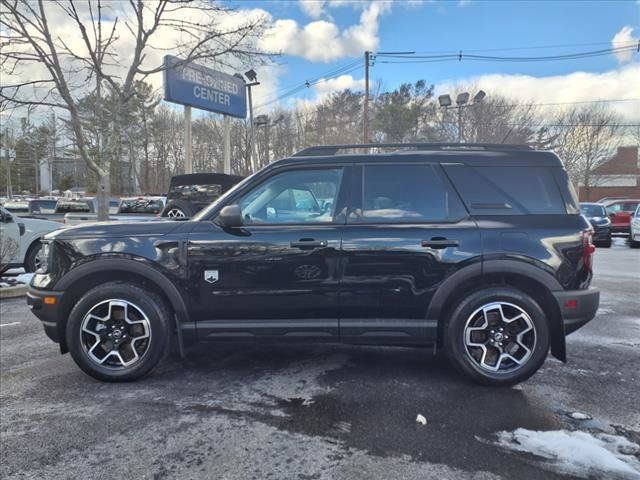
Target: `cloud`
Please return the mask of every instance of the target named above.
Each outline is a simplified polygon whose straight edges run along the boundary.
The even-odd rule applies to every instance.
[[[325,9],[326,1],[324,0],[299,0],[299,5],[302,11],[307,15],[312,18],[319,18],[324,13]]]
[[[492,94],[515,99],[523,102],[542,103],[558,103],[588,101],[603,99],[640,99],[640,84],[637,80],[640,76],[640,64],[633,64],[609,71],[600,73],[584,72],[575,72],[565,75],[538,77],[523,75],[499,74],[492,74],[482,75],[466,79],[448,81],[436,86],[436,95],[453,91],[458,86],[474,90],[481,89],[485,91],[489,98]],[[636,101],[609,102],[612,109],[622,116],[627,121],[640,121],[640,102]]]
[[[329,79],[321,79],[314,87],[315,92],[317,93],[318,97],[323,97],[333,92],[347,89],[356,90],[360,90],[364,89],[365,83],[364,79],[355,79],[350,75],[342,75],[338,77]]]
[[[279,53],[298,56],[314,62],[329,62],[347,56],[361,55],[366,50],[376,50],[379,44],[378,29],[380,17],[391,9],[389,2],[370,2],[361,13],[359,23],[348,28],[341,32],[339,28],[335,23],[324,20],[313,21],[301,27],[295,20],[289,19],[276,20],[271,27],[267,29],[264,37],[260,42],[260,46],[266,51],[272,53]]]
[[[640,41],[640,37],[633,37],[633,27],[626,26],[616,33],[616,34],[612,39],[612,47],[615,48],[629,46]],[[636,53],[635,49],[626,51],[618,52],[615,55],[619,63],[627,63],[631,61]]]

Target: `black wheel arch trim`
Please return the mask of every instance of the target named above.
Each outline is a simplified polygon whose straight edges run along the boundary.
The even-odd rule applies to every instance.
[[[83,278],[97,273],[111,271],[122,271],[136,274],[157,285],[169,301],[175,313],[174,317],[176,324],[178,346],[181,357],[185,356],[184,342],[181,329],[183,323],[188,322],[189,317],[187,307],[181,294],[174,284],[162,273],[148,265],[132,259],[116,258],[111,257],[107,259],[97,259],[83,264],[71,270],[58,281],[54,287],[55,291],[64,291]]]
[[[426,317],[427,322],[435,322],[438,326],[438,339],[446,319],[442,318],[448,307],[447,302],[449,298],[463,282],[468,281],[476,277],[481,278],[486,275],[493,274],[513,274],[528,278],[545,287],[551,295],[557,291],[563,291],[562,286],[552,275],[531,264],[516,260],[502,260],[496,259],[473,263],[458,270],[446,278],[436,291],[429,305]],[[557,318],[553,318],[550,326],[551,340],[551,353],[559,360],[566,362],[566,349],[564,323],[561,314]]]

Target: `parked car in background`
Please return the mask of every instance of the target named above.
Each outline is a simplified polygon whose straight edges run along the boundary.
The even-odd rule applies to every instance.
[[[164,197],[155,196],[151,197],[147,196],[137,196],[139,197],[124,198],[117,201],[117,208],[114,210],[113,205],[117,200],[110,200],[109,217],[109,221],[120,221],[133,222],[154,220],[162,210],[164,206]],[[64,224],[71,226],[87,223],[92,223],[97,221],[97,199],[85,199],[91,210],[84,212],[68,213],[64,215]]]
[[[244,178],[240,176],[216,173],[197,173],[173,176],[171,180],[166,205],[162,213],[162,217],[177,218],[189,218],[207,206],[232,187]]]
[[[147,375],[173,347],[184,353],[186,343],[197,341],[309,341],[429,347],[444,351],[454,366],[469,378],[482,384],[511,385],[531,377],[544,362],[549,352],[566,362],[565,336],[593,319],[599,304],[599,290],[590,288],[594,247],[591,241],[592,227],[581,213],[566,171],[555,153],[520,146],[494,145],[387,144],[388,153],[340,155],[339,150],[371,147],[367,145],[313,147],[270,165],[240,183],[188,221],[161,221],[134,224],[116,223],[73,227],[45,237],[51,249],[47,268],[33,277],[27,299],[48,336],[88,374],[105,381],[128,381]]]
[[[8,211],[4,208],[0,206],[0,242],[5,244],[8,242],[15,243],[15,250],[9,259],[2,258],[3,270],[14,267],[24,267],[26,272],[35,272],[46,258],[47,252],[43,250],[43,245],[40,240],[44,235],[62,227],[60,223],[47,220],[37,219],[26,217],[21,217]]]
[[[165,206],[165,197],[157,196],[136,196],[138,197],[122,198],[120,202],[117,214],[139,214],[156,215],[161,213]]]
[[[580,203],[580,212],[588,219],[594,229],[593,242],[596,246],[605,247],[611,247],[612,241],[611,221],[607,215],[604,205],[596,203]]]
[[[631,219],[630,226],[630,231],[629,244],[631,248],[640,248],[640,205],[638,205]]]
[[[640,203],[640,200],[636,199],[626,199],[624,200],[617,200],[606,204],[607,213],[612,223],[611,227],[613,233],[619,233],[630,234],[630,221],[633,213]]]

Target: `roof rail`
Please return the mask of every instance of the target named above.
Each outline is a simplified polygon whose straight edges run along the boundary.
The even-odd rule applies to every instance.
[[[315,146],[306,148],[294,154],[293,157],[310,156],[327,156],[336,155],[340,150],[353,149],[392,148],[396,148],[400,149],[409,148],[417,150],[430,150],[434,151],[439,150],[443,151],[448,150],[503,150],[507,151],[512,150],[532,150],[532,146],[526,145],[502,144],[476,143],[381,143],[375,144],[349,144],[337,145]]]

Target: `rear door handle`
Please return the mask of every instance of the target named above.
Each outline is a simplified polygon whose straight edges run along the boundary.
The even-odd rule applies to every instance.
[[[459,246],[459,242],[456,240],[451,240],[444,238],[433,238],[429,240],[422,240],[421,245],[423,247],[427,247],[435,249],[443,249],[449,247],[455,247]]]
[[[323,240],[319,241],[312,239],[301,239],[298,241],[293,241],[289,243],[292,248],[307,249],[326,247],[328,245],[327,241]]]

